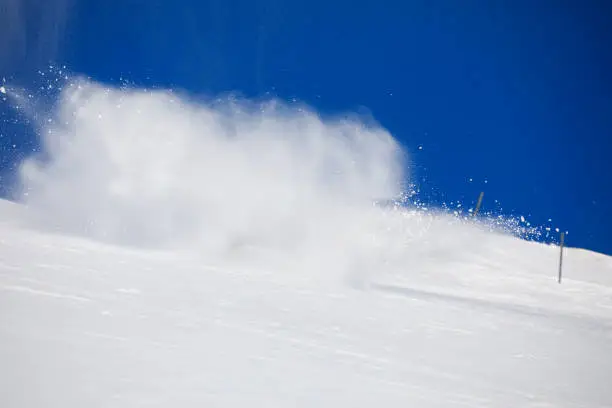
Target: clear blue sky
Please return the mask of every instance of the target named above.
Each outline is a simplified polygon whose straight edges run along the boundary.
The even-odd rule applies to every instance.
[[[498,208],[497,199],[506,213],[526,214],[533,224],[551,224],[570,231],[569,244],[612,254],[612,6],[605,1],[399,1],[176,0],[172,1],[100,0],[50,0],[48,5],[34,5],[34,1],[21,1],[21,28],[14,23],[15,10],[1,9],[0,76],[26,86],[49,59],[98,80],[116,82],[121,78],[146,86],[171,86],[199,93],[240,91],[250,97],[271,93],[284,99],[297,98],[324,112],[362,110],[370,113],[407,147],[412,157],[412,174],[426,199],[435,202],[457,200],[473,202],[481,190],[485,191],[484,210]],[[34,137],[20,125],[11,123],[11,114],[3,105],[0,131],[4,173],[17,159],[37,145]]]

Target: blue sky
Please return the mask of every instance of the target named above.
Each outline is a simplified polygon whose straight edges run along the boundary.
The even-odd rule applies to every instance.
[[[0,46],[0,77],[27,87],[50,60],[97,80],[119,83],[122,79],[144,86],[169,86],[203,94],[238,91],[248,96],[272,95],[306,102],[323,112],[361,111],[370,114],[409,150],[412,179],[419,184],[424,199],[435,203],[457,200],[470,204],[485,190],[484,210],[502,210],[507,214],[523,214],[534,224],[556,226],[569,231],[568,244],[612,254],[612,79],[612,55],[609,51],[612,38],[612,10],[602,2],[576,1],[307,1],[253,0],[97,1],[57,0],[33,8],[23,1],[19,11],[3,10]],[[2,106],[0,129],[3,172],[37,145],[35,137]]]

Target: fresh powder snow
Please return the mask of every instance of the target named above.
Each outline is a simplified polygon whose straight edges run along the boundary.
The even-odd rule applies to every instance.
[[[402,196],[407,156],[383,127],[353,118],[324,118],[306,108],[273,101],[263,105],[241,100],[194,102],[170,92],[111,88],[78,79],[65,86],[55,111],[39,117],[44,153],[22,162],[15,201],[0,201],[0,407],[160,407],[611,407],[612,403],[612,257],[576,248],[565,249],[562,284],[557,283],[559,246],[522,240],[513,229],[486,216],[476,219],[411,206],[371,205]]]

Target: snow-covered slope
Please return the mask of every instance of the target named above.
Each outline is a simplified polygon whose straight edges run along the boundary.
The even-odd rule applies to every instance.
[[[612,258],[578,249],[566,250],[563,284],[556,283],[559,248],[525,241],[502,233],[494,224],[505,220],[469,219],[413,208],[398,209],[373,206],[373,201],[388,203],[406,191],[407,155],[386,130],[357,118],[323,118],[304,107],[236,100],[192,101],[173,92],[109,88],[70,78],[53,112],[40,112],[15,90],[7,88],[7,97],[35,122],[41,134],[42,151],[22,163],[16,197],[21,204],[0,201],[0,408],[186,407],[611,407],[612,399]]]
[[[24,209],[7,202],[0,203],[0,407],[201,407],[205,406],[328,407],[608,407],[612,405],[612,260],[608,257],[571,248],[566,253],[566,280],[560,285],[555,282],[556,248],[482,232],[473,226],[453,227],[446,224],[447,234],[435,235],[417,247],[406,247],[406,267],[392,273],[330,277],[291,270],[288,261],[247,250],[237,251],[236,256],[214,263],[189,251],[159,251],[128,249],[31,229],[24,220]],[[371,285],[350,285],[356,278]],[[464,239],[450,239],[448,232],[458,234]]]

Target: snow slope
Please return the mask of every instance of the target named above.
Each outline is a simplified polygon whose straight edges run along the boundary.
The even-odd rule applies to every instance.
[[[407,259],[420,259],[403,270],[381,276],[369,276],[370,288],[358,289],[339,279],[308,279],[308,275],[294,276],[278,262],[264,261],[262,255],[237,255],[233,261],[211,262],[191,252],[138,250],[110,246],[83,239],[33,230],[23,222],[23,209],[4,201],[0,206],[1,220],[0,266],[0,407],[120,407],[285,406],[357,407],[386,406],[453,407],[611,407],[612,343],[612,259],[601,255],[573,249],[567,250],[567,278],[561,286],[554,281],[556,248],[491,234],[482,238],[477,227],[464,227],[473,234],[471,242],[459,241],[451,249],[444,242],[408,249]]]
[[[0,408],[160,407],[611,407],[612,403],[612,258],[578,249],[566,250],[563,284],[556,283],[558,247],[524,241],[504,233],[485,219],[469,220],[437,212],[372,206],[374,200],[392,200],[406,191],[407,154],[381,126],[355,117],[323,118],[304,107],[228,99],[197,102],[174,92],[110,88],[79,79],[66,85],[52,112],[38,112],[36,106],[26,106],[20,112],[34,112],[43,150],[22,163],[15,203],[0,200]],[[20,106],[31,102],[7,86],[7,99]]]

